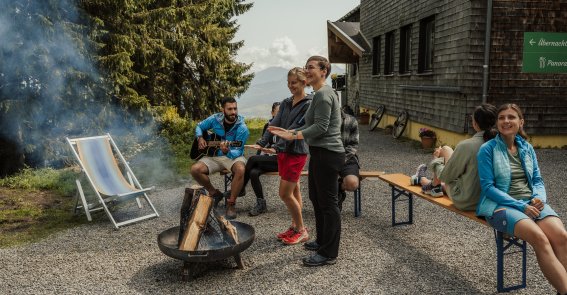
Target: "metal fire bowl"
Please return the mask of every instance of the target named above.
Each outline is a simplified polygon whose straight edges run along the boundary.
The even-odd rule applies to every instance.
[[[255,238],[255,230],[251,225],[235,221],[231,221],[232,225],[236,227],[238,235],[239,243],[234,245],[228,246],[220,244],[211,244],[209,249],[204,249],[196,251],[183,251],[178,249],[179,226],[173,227],[164,231],[158,235],[158,244],[160,249],[164,254],[173,258],[189,262],[206,262],[215,261],[228,258],[236,255],[248,248],[252,243]]]

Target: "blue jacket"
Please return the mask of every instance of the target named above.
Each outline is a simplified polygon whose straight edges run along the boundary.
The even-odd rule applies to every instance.
[[[539,198],[542,202],[546,203],[546,193],[538,165],[534,149],[527,141],[518,135],[516,136],[515,141],[518,148],[519,155],[522,166],[526,175],[529,187],[532,191],[532,197],[528,200],[518,200],[510,196],[508,193],[511,181],[511,173],[506,142],[505,143],[499,134],[495,138],[483,144],[480,149],[477,155],[479,179],[480,179],[481,191],[480,201],[477,207],[476,214],[480,216],[491,216],[498,205],[502,205],[512,207],[524,212],[527,205],[533,198]]]
[[[197,124],[195,134],[196,138],[204,135],[202,133],[212,129],[213,132],[227,141],[241,141],[242,143],[240,147],[229,146],[229,151],[226,155],[228,158],[233,159],[237,158],[243,155],[244,147],[249,136],[249,131],[244,121],[244,116],[238,115],[236,122],[232,128],[225,134],[223,122],[224,122],[224,112],[214,114]],[[223,152],[219,149],[217,152],[216,156],[224,156]]]

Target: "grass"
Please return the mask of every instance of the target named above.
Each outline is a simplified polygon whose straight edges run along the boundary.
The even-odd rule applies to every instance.
[[[76,168],[69,168],[57,170],[48,168],[36,169],[26,168],[17,174],[0,180],[0,248],[10,247],[41,240],[56,232],[82,224],[88,223],[83,213],[76,215],[72,214],[73,198],[76,192],[75,180],[80,174]],[[195,162],[189,158],[190,147],[175,144],[172,148],[175,155],[173,162],[179,178],[189,178],[189,167]],[[248,119],[246,123],[251,133],[246,144],[254,144],[261,134],[265,121],[264,119]],[[83,187],[86,195],[92,195],[90,188],[83,180]],[[102,215],[98,218],[107,218]]]

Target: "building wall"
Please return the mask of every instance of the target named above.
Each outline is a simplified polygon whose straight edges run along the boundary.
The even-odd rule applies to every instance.
[[[361,31],[370,41],[377,36],[382,36],[381,63],[380,74],[372,77],[372,53],[365,54],[361,59],[360,68],[360,107],[375,109],[381,104],[385,104],[387,113],[395,116],[402,110],[407,110],[412,121],[423,123],[456,132],[467,132],[469,128],[467,116],[481,100],[482,84],[482,44],[472,39],[479,29],[484,30],[484,23],[482,7],[475,7],[475,1],[466,0],[444,1],[437,0],[419,1],[404,0],[400,1],[393,0],[383,1],[361,0]],[[433,72],[429,74],[417,74],[420,20],[435,14],[435,34]],[[399,74],[400,27],[412,24],[411,59],[411,74]],[[385,51],[384,33],[395,31],[394,75],[383,75]]]
[[[497,105],[504,103],[514,102],[521,107],[525,115],[525,128],[528,134],[549,135],[567,135],[567,74],[522,73],[523,32],[558,32],[567,33],[567,0],[495,0],[493,4],[493,22],[491,43],[489,96],[488,101]]]

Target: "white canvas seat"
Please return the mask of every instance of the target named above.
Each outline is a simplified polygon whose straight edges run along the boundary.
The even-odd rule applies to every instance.
[[[124,225],[155,217],[159,217],[159,215],[146,193],[155,187],[145,188],[142,187],[135,176],[110,135],[110,134],[100,136],[79,138],[72,139],[66,138],[82,170],[85,174],[97,197],[97,202],[92,203],[88,203],[86,199],[79,179],[76,180],[78,191],[77,201],[74,208],[76,210],[82,207],[84,210],[88,220],[93,221],[89,212],[104,210],[112,222],[116,229]],[[110,202],[122,202],[135,199],[139,209],[143,208],[139,199],[143,197],[147,201],[153,213],[123,221],[117,222],[108,208],[107,204]],[[116,160],[116,155],[126,171],[121,170]],[[83,205],[78,203],[79,197]]]

